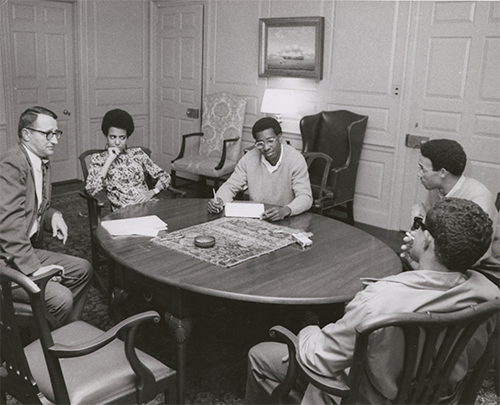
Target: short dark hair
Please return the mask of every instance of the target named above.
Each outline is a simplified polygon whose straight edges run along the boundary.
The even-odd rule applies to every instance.
[[[113,127],[125,130],[127,135],[127,138],[133,133],[135,128],[133,119],[131,115],[127,111],[119,109],[114,109],[107,112],[104,116],[102,121],[101,130],[106,137],[108,134],[109,128]]]
[[[252,134],[255,140],[257,133],[265,130],[271,128],[273,129],[276,135],[280,135],[282,133],[282,129],[280,124],[275,118],[269,117],[264,117],[255,122],[255,123],[252,128]]]
[[[435,204],[431,210],[426,214],[425,224],[434,239],[436,259],[450,270],[464,272],[480,259],[488,249],[492,241],[493,223],[486,212],[477,204],[469,200],[454,198],[443,198]]]
[[[421,147],[421,154],[431,161],[433,170],[437,171],[443,168],[455,176],[460,176],[463,172],[465,168],[467,160],[466,154],[461,145],[456,141],[448,139],[435,139],[423,143]]]
[[[52,111],[44,107],[38,106],[34,106],[25,110],[21,115],[18,124],[18,135],[20,139],[22,136],[22,131],[24,128],[31,127],[33,123],[38,119],[38,115],[47,115],[57,120],[57,115]]]

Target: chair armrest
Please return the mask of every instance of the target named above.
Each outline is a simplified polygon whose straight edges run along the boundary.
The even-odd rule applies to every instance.
[[[145,366],[138,357],[134,345],[137,328],[144,321],[152,319],[155,323],[159,323],[160,317],[156,311],[148,311],[130,317],[121,322],[100,336],[85,343],[77,345],[69,345],[55,344],[48,349],[49,353],[54,356],[60,358],[79,357],[94,352],[109,343],[116,338],[122,333],[125,334],[125,355],[136,376],[136,380],[135,384],[137,393],[136,403],[144,403],[149,401],[154,398],[156,391],[156,383],[155,378],[150,369]]]
[[[47,284],[54,276],[60,276],[63,272],[61,269],[55,268],[41,275],[33,276],[28,277],[40,288],[42,298],[43,296],[44,298]],[[45,316],[49,325],[51,330],[57,329],[62,326],[60,322],[54,315],[50,313],[48,308],[44,305]]]
[[[92,195],[88,194],[86,190],[81,190],[83,191],[79,191],[80,196],[88,201],[92,201],[102,208],[104,207],[106,202],[107,202],[107,198],[102,199],[100,193],[99,193],[95,196],[90,196]]]
[[[87,200],[88,211],[89,217],[89,222],[91,231],[95,231],[98,225],[101,221],[101,212],[104,207],[107,200],[107,197],[104,198],[104,202],[102,197],[105,196],[105,192],[99,193],[95,196],[92,196],[87,193],[88,192],[84,190],[79,192],[81,197]]]
[[[42,285],[44,288],[45,286],[50,279],[55,276],[61,275],[63,271],[62,270],[57,268],[54,268],[41,275],[33,276],[28,277],[34,282],[42,289]]]
[[[273,391],[271,395],[271,399],[273,403],[282,404],[288,403],[288,396],[298,376],[299,366],[297,361],[298,337],[286,328],[278,325],[271,328],[269,331],[270,336],[274,339],[287,344],[288,348],[288,357],[289,365],[284,379]]]
[[[345,380],[336,380],[319,375],[313,372],[301,363],[298,353],[298,337],[287,329],[281,326],[275,326],[270,329],[270,336],[287,344],[289,351],[289,366],[284,381],[276,387],[272,394],[272,398],[278,401],[278,403],[285,403],[287,397],[299,373],[305,376],[310,383],[321,390],[333,395],[344,398],[350,395],[350,390]]]
[[[168,185],[167,190],[171,192],[175,199],[178,196],[182,198],[184,198],[187,194],[188,193],[182,190],[177,189],[171,186],[169,186]]]
[[[14,258],[12,255],[5,253],[0,253],[0,259],[2,259],[6,265],[10,267],[14,267]]]
[[[246,148],[244,148],[244,154],[245,154],[254,149],[255,147],[255,145],[252,145]]]
[[[53,277],[61,274],[62,270],[58,268],[53,268],[44,273],[40,275],[34,276],[29,276],[23,273],[17,269],[13,267],[5,267],[1,270],[6,272],[12,279],[12,281],[20,286],[24,289],[33,294],[37,292],[37,288],[43,291],[43,289],[49,280]]]
[[[56,343],[48,349],[50,354],[58,358],[67,358],[83,356],[96,351],[103,347],[118,337],[119,334],[123,331],[128,334],[131,330],[135,328],[144,321],[152,319],[155,323],[159,323],[160,317],[156,311],[149,311],[134,315],[124,320],[99,336],[86,342],[75,345],[66,345]]]
[[[223,144],[223,148],[221,158],[218,164],[215,168],[215,170],[220,170],[224,166],[226,157],[227,149],[227,144],[230,142],[235,142],[239,140],[240,139],[238,136],[237,138],[225,139],[224,138]]]
[[[186,139],[195,136],[202,136],[204,135],[203,132],[194,132],[196,133],[192,133],[186,134],[182,136],[182,140],[181,149],[177,157],[170,162],[172,163],[176,161],[176,160],[180,159],[184,156],[186,144]]]

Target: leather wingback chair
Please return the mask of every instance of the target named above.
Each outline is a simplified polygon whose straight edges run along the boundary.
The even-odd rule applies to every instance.
[[[303,144],[302,152],[321,152],[331,157],[332,161],[327,182],[328,195],[322,195],[314,201],[313,208],[321,214],[333,208],[343,211],[347,214],[347,222],[354,223],[353,204],[358,167],[367,124],[368,116],[361,115],[345,110],[325,111],[316,114],[303,117],[300,122],[300,128]],[[309,169],[311,181],[314,185],[316,177],[321,182],[324,166],[317,168],[313,165]]]

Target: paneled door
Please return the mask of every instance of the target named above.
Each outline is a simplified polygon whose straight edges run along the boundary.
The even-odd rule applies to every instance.
[[[156,119],[154,121],[156,147],[153,153],[159,165],[169,170],[171,165],[171,160],[175,158],[180,150],[182,135],[200,130],[202,89],[203,33],[203,5],[199,4],[191,5],[170,5],[163,3],[152,3],[153,20],[155,25],[153,40],[154,80],[153,93]]]
[[[454,139],[464,147],[468,157],[468,162],[465,174],[482,182],[495,194],[500,190],[500,89],[499,75],[500,69],[500,2],[416,2],[418,19],[418,31],[415,45],[414,68],[412,74],[412,92],[408,106],[409,124],[408,134],[427,136],[431,139],[444,138]],[[417,178],[418,149],[406,149],[403,196],[400,229],[408,229],[410,225],[410,211],[412,204],[422,201],[426,191]]]
[[[9,49],[10,73],[8,83],[12,86],[9,91],[13,98],[12,117],[11,122],[16,123],[22,111],[31,106],[40,105],[53,110],[58,116],[58,126],[63,132],[52,158],[52,180],[58,182],[77,178],[76,132],[75,117],[74,42],[74,20],[73,3],[57,1],[23,0],[10,0],[6,3],[9,8]]]

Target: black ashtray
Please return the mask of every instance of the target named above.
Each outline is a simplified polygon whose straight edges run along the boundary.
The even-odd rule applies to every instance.
[[[194,245],[201,248],[209,248],[214,246],[216,241],[215,237],[210,235],[199,235],[194,238]]]

